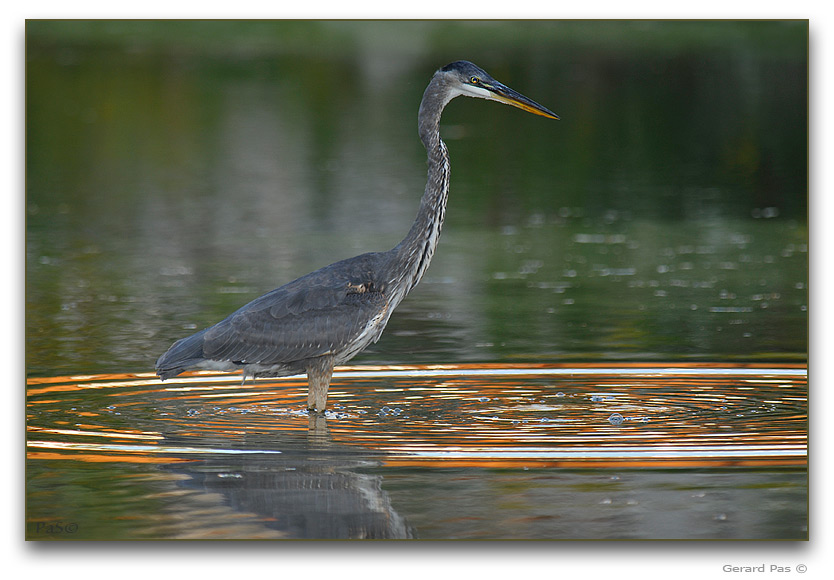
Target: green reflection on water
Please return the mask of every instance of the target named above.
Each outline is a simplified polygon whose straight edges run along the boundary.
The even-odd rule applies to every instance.
[[[563,121],[552,123],[483,101],[454,102],[444,117],[444,132],[452,157],[452,189],[444,237],[428,276],[393,317],[384,338],[357,362],[445,362],[514,359],[804,359],[807,348],[807,22],[405,22],[52,22],[27,24],[27,291],[27,369],[33,375],[149,369],[171,341],[220,319],[248,300],[311,269],[365,251],[389,249],[407,232],[425,180],[425,156],[415,132],[417,104],[433,69],[453,59],[470,57],[507,83],[557,112]]]

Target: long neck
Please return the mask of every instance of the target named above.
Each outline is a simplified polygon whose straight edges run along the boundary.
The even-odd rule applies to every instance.
[[[397,279],[395,285],[399,301],[419,282],[429,265],[438,242],[444,220],[450,180],[450,165],[447,149],[440,136],[439,127],[440,116],[445,105],[453,98],[446,86],[441,75],[436,75],[425,91],[418,116],[418,124],[420,137],[427,151],[428,161],[428,179],[417,216],[408,234],[392,251],[392,270]]]

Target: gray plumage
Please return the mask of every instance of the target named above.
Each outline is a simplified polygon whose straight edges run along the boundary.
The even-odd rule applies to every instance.
[[[380,337],[392,312],[420,280],[428,267],[438,242],[443,222],[449,187],[449,156],[439,131],[441,113],[450,100],[461,95],[497,100],[546,117],[559,119],[554,113],[491,78],[485,71],[466,61],[457,61],[437,71],[425,91],[418,114],[419,134],[428,154],[428,180],[414,224],[402,242],[387,252],[369,253],[335,263],[303,276],[256,299],[213,326],[176,342],[156,362],[157,374],[163,381],[190,369],[231,370],[242,368],[244,377],[271,377],[307,373],[309,382],[308,409],[324,412],[333,366],[346,362]]]

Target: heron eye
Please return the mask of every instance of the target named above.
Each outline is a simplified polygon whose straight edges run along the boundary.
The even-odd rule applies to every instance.
[[[480,79],[476,76],[472,76],[470,79],[470,83],[476,85],[480,83]]]

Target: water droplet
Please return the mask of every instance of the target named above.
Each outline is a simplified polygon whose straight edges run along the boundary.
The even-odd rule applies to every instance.
[[[609,423],[613,425],[619,425],[623,423],[624,419],[622,415],[618,413],[613,413],[615,414],[610,415],[608,419]]]

